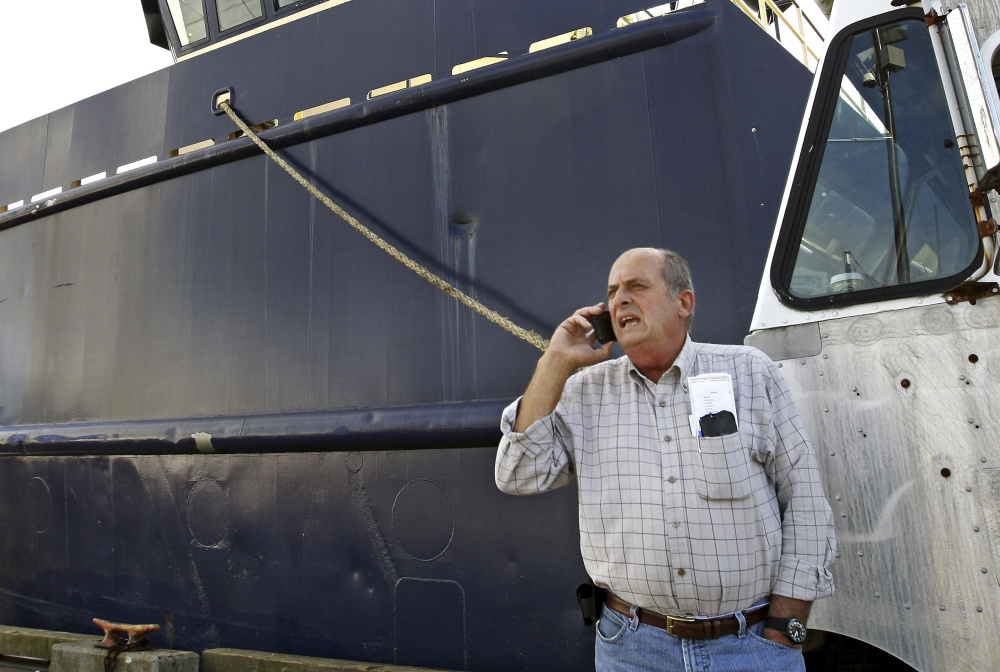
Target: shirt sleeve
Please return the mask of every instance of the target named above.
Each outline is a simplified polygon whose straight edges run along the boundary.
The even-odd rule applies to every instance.
[[[504,410],[501,421],[502,438],[498,448],[495,466],[495,480],[499,489],[509,494],[534,494],[558,488],[570,482],[574,473],[571,440],[561,419],[565,404],[562,400],[553,413],[535,422],[522,433],[513,431],[520,399],[520,397]]]
[[[776,490],[782,522],[782,548],[776,580],[771,593],[800,600],[811,601],[831,595],[834,589],[833,578],[829,568],[836,554],[836,542],[831,508],[824,495],[815,456],[786,383],[776,365],[765,357],[767,364],[767,390],[772,412],[772,421],[768,442],[773,456],[767,467]]]

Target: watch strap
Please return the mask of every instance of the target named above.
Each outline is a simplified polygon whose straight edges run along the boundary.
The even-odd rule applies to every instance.
[[[765,629],[772,629],[782,633],[791,641],[798,645],[804,643],[806,636],[806,628],[804,623],[796,618],[781,618],[768,616],[765,621]]]
[[[772,616],[768,616],[765,621],[764,628],[774,630],[785,633],[789,622],[793,619],[789,618],[780,618]]]

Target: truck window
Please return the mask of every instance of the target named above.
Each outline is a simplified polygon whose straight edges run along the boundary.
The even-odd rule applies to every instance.
[[[182,47],[199,41],[207,37],[207,29],[202,0],[167,0],[169,11]]]
[[[818,99],[804,147],[812,146],[811,157],[800,165],[783,227],[785,231],[773,269],[772,282],[785,303],[806,309],[944,291],[962,282],[979,263],[980,240],[960,154],[927,28],[921,18],[863,29],[849,36],[830,52],[835,70],[824,77],[828,92],[825,107]]]

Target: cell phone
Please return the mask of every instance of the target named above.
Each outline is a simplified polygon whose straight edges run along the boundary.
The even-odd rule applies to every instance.
[[[598,342],[602,345],[617,340],[614,332],[611,315],[609,311],[606,310],[598,315],[591,315],[588,318],[593,327]]]

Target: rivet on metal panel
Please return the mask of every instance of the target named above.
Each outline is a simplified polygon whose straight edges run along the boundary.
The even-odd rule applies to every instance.
[[[830,451],[830,455],[831,457],[835,457],[836,455],[835,451]]]
[[[986,567],[981,567],[980,569],[981,573],[985,574],[988,573],[988,568]]]
[[[800,365],[804,366],[806,365],[806,361],[803,360],[799,362],[800,364]]]
[[[863,551],[858,551],[857,553],[858,557],[863,557],[864,555]]]
[[[971,417],[967,419],[969,424],[974,424],[975,421],[973,417],[972,419]]]
[[[829,409],[828,408],[824,408],[823,411],[824,413],[828,413],[829,411]]]
[[[882,597],[880,592],[876,592],[875,594],[875,598],[877,598],[877,599]]]
[[[940,611],[944,611],[946,610],[946,606],[944,605],[940,605],[939,608]]]
[[[821,371],[817,374],[820,376],[824,376],[824,372],[822,371]]]
[[[908,609],[907,610],[911,609],[912,606],[910,602],[906,602],[905,604],[904,602],[904,609]]]
[[[983,608],[982,606],[978,606],[977,605],[976,610],[978,613],[982,613],[983,612]]]
[[[974,525],[972,529],[973,529],[973,531],[978,533],[980,530],[979,526],[978,525]]]
[[[986,463],[987,462],[987,458],[985,457],[981,457],[980,460],[982,463]]]
[[[966,378],[964,375],[960,375],[959,378],[959,379],[963,381],[967,379]]]
[[[836,501],[841,501],[842,499],[843,498],[839,495],[836,495],[835,498]]]
[[[830,336],[826,333],[824,333],[823,335],[822,333],[822,338],[826,339]]]
[[[966,486],[966,488],[965,488],[967,492],[972,492],[972,487],[970,486]]]
[[[846,512],[841,512],[841,514],[840,514],[842,518],[846,518],[847,516]]]
[[[824,353],[822,356],[823,359],[828,359],[829,355]]]

